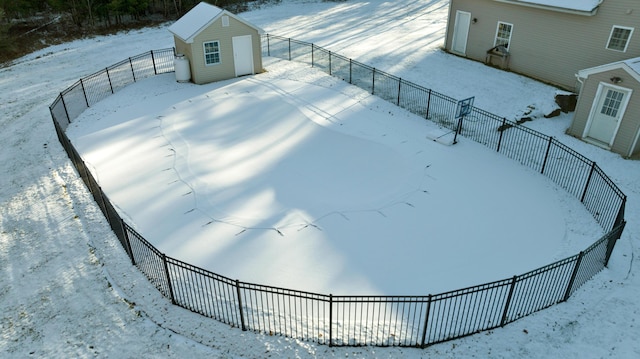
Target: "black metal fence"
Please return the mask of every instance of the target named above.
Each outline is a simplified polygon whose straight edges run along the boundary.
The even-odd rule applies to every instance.
[[[527,315],[568,299],[578,288],[607,265],[611,253],[625,226],[624,211],[626,197],[596,164],[552,138],[476,108],[463,124],[461,134],[477,141],[538,171],[578,198],[607,233],[582,252],[530,272],[494,282],[434,295],[414,296],[335,296],[242,282],[228,278],[170,257],[159,251],[122,219],[66,135],[66,127],[88,107],[125,86],[145,77],[173,71],[173,49],[153,51],[130,58],[80,80],[61,93],[49,108],[59,140],[132,261],[158,290],[176,305],[239,328],[335,346],[354,346],[361,345],[422,347],[458,338],[505,325]],[[367,90],[416,114],[451,129],[458,128],[454,118],[457,102],[451,98],[307,43],[268,35],[265,39],[265,52],[269,55],[308,63],[326,72]]]

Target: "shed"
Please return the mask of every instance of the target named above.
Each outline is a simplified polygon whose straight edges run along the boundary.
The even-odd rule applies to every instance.
[[[626,157],[634,157],[640,155],[640,57],[612,63],[579,71],[577,75],[578,81],[582,83],[573,120],[567,133],[593,144],[607,149]]]
[[[193,8],[169,27],[169,31],[174,35],[176,53],[184,55],[188,59],[192,81],[197,84],[202,84],[262,72],[261,36],[265,31],[234,14],[215,6],[201,2]]]

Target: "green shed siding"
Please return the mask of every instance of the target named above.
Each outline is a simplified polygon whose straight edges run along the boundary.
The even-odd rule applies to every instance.
[[[478,20],[470,25],[465,57],[485,62],[486,52],[493,46],[498,21],[514,24],[510,46],[510,70],[527,75],[564,88],[574,90],[576,83],[575,75],[579,70],[640,56],[640,0],[605,0],[600,6],[595,16],[585,16],[498,2],[493,0],[451,0],[449,22],[447,29],[445,48],[451,51],[456,10],[471,12],[471,18]],[[626,52],[614,51],[606,49],[610,33],[613,25],[635,28]]]

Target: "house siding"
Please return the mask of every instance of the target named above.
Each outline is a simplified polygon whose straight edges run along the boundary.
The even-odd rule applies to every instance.
[[[174,41],[176,54],[181,54],[185,55],[186,58],[190,60],[190,64],[191,62],[192,54],[191,50],[191,46],[176,36],[174,34]]]
[[[454,32],[455,15],[457,10],[471,12],[471,18],[477,19],[477,23],[471,23],[469,31],[465,57],[485,62],[486,51],[493,47],[497,24],[500,20],[514,25],[509,49],[510,55],[509,69],[573,91],[576,85],[575,75],[579,70],[640,56],[640,2],[636,0],[605,0],[595,16],[584,16],[497,2],[493,0],[451,0],[449,22],[447,28],[445,48],[450,51]],[[613,51],[605,48],[613,25],[635,28],[626,52]]]
[[[190,46],[190,58],[191,70],[194,83],[200,84],[227,79],[235,77],[235,69],[233,51],[232,38],[236,36],[252,35],[254,71],[257,73],[262,71],[262,63],[260,35],[257,30],[239,21],[232,17],[229,17],[229,27],[223,27],[221,17],[220,17],[195,37],[193,42]],[[221,63],[216,65],[205,66],[203,42],[220,40],[220,49]]]
[[[626,71],[622,69],[613,69],[613,70],[592,74],[585,79],[576,108],[573,122],[567,131],[568,134],[581,138],[583,136],[596,95],[600,83],[611,84],[610,78],[615,76],[619,77],[624,81],[616,86],[632,90],[628,105],[621,121],[620,126],[615,139],[611,147],[611,151],[618,153],[626,157],[632,152],[637,153],[640,149],[637,145],[635,150],[631,151],[640,130],[640,106],[636,105],[640,102],[640,83]]]

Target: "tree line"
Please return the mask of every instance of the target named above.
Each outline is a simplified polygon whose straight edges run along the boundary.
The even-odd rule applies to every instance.
[[[135,22],[153,16],[167,19],[175,19],[189,10],[202,0],[0,0],[0,14],[4,19],[5,24],[15,20],[27,19],[37,14],[43,13],[65,15],[69,16],[76,27],[107,27],[128,22]],[[236,12],[246,11],[250,3],[278,2],[278,0],[260,0],[256,1],[244,0],[207,0],[208,3]]]
[[[87,36],[111,33],[118,30],[138,28],[179,18],[202,0],[0,0],[0,66],[4,66],[14,59],[28,53],[47,46]],[[209,3],[233,12],[238,13],[267,4],[278,3],[282,0],[203,0]]]

